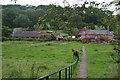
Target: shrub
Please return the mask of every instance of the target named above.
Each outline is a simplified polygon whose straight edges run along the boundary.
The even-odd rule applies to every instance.
[[[2,41],[5,41],[9,40],[7,37],[2,37]]]
[[[2,26],[2,36],[5,37],[10,37],[12,33],[12,29],[7,26]]]
[[[54,40],[53,39],[51,35],[41,35],[40,37],[35,39],[33,38],[20,38],[8,37],[2,37],[2,41],[10,41],[8,40],[13,41],[40,41],[41,42]]]
[[[53,40],[52,35],[42,35],[38,38],[40,39],[38,40],[49,41]]]

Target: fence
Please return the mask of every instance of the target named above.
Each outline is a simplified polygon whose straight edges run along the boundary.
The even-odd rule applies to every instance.
[[[53,75],[58,73],[59,75],[58,79],[61,80],[62,77],[61,76],[62,73],[61,73],[64,69],[65,71],[65,80],[68,80],[66,79],[70,80],[72,78],[74,66],[77,64],[78,60],[78,57],[75,62],[72,64],[66,67],[52,73],[45,76],[41,77],[35,80],[43,80],[44,79],[49,80],[49,77]]]

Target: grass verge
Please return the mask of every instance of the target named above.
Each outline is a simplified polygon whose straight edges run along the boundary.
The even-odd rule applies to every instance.
[[[115,63],[111,56],[111,54],[115,54],[117,53],[113,50],[113,46],[109,44],[101,44],[92,43],[84,45],[86,46],[87,64],[88,62],[88,78],[118,78],[118,70],[117,72],[118,68],[118,64]]]

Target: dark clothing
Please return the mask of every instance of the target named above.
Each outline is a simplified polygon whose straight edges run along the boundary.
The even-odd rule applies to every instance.
[[[79,60],[79,57],[78,51],[74,50],[72,50],[73,52],[73,56],[74,56],[78,57]]]

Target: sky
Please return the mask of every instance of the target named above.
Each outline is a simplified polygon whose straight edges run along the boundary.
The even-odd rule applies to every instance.
[[[26,5],[26,4],[33,5],[33,6],[38,6],[38,5],[49,5],[49,4],[55,4],[56,3],[58,5],[58,4],[60,5],[63,6],[63,0],[17,0],[16,4]],[[2,3],[3,5],[6,5],[6,4],[15,4],[15,2],[13,1],[11,2],[11,0],[0,0],[0,5]],[[108,3],[114,0],[88,0],[88,1],[105,2]],[[83,0],[67,0],[69,4],[70,3],[72,6],[73,2],[78,3],[78,1],[83,1]],[[84,0],[85,1],[85,0]],[[80,2],[79,3],[80,3]]]
[[[27,5],[27,4],[30,5],[36,6],[41,5],[45,5],[54,4],[64,6],[63,1],[64,0],[17,0],[16,4],[14,1],[14,0],[11,2],[11,0],[0,0],[0,4],[5,5],[10,4],[14,4]],[[84,0],[67,0],[67,2],[71,5],[73,5],[73,2],[75,5],[75,3],[79,3],[79,4],[83,2],[84,1],[86,0]],[[108,3],[114,0],[87,0],[88,1],[95,1],[99,3],[106,2],[104,3]],[[108,10],[112,10],[112,12],[115,8],[116,7],[112,6],[108,8],[110,9]],[[78,2],[78,1],[79,1],[80,2]]]

